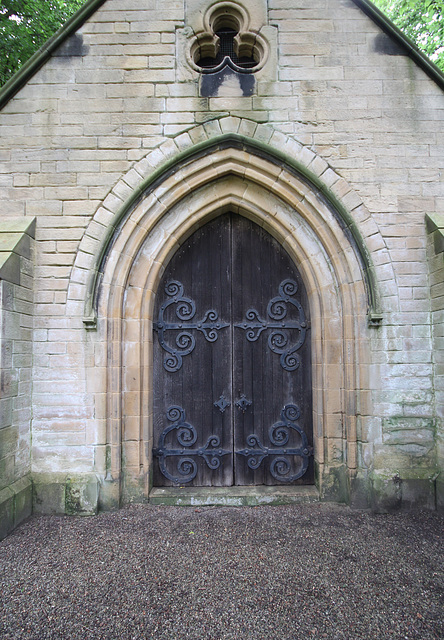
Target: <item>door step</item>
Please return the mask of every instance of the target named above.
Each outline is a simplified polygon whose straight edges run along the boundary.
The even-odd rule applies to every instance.
[[[290,487],[282,486],[250,486],[216,487],[175,487],[153,488],[149,495],[149,502],[154,505],[187,506],[248,506],[271,505],[281,505],[299,503],[315,502],[319,501],[319,493],[316,487],[311,485]]]

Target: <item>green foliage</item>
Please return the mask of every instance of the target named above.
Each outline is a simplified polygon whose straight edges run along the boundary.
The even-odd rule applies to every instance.
[[[444,72],[444,0],[372,0],[374,4],[386,14],[417,46],[421,50]]]
[[[36,51],[59,29],[68,18],[84,4],[85,0],[4,0],[0,5],[0,85],[4,84],[20,67]]]

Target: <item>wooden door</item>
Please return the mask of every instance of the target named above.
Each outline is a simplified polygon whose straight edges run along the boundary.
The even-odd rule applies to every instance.
[[[173,257],[166,270],[156,297],[154,332],[154,486],[182,485],[191,486],[269,485],[313,482],[312,439],[311,364],[307,295],[297,269],[284,249],[263,229],[246,218],[230,213],[215,219],[194,233]]]

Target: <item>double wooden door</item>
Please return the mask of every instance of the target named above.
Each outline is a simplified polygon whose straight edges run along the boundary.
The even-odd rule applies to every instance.
[[[281,245],[258,225],[243,217],[233,214],[225,214],[211,221],[190,236],[173,257],[161,281],[156,298],[154,325],[154,486],[200,486],[269,485],[313,482],[312,445],[312,413],[310,335],[307,296],[297,269]]]

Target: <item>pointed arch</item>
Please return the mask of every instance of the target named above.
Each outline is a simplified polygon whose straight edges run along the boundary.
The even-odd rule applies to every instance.
[[[193,138],[206,138],[195,144],[191,144],[192,138],[188,133],[186,140],[169,141],[141,161],[118,183],[97,212],[81,243],[73,274],[73,282],[80,284],[78,268],[83,269],[87,266],[90,272],[87,284],[85,311],[85,325],[89,328],[94,328],[96,319],[97,294],[106,260],[115,238],[140,200],[152,197],[162,183],[164,190],[170,190],[180,181],[182,194],[211,178],[211,173],[241,175],[246,172],[252,181],[267,179],[271,190],[282,189],[284,184],[290,191],[292,183],[305,185],[313,195],[324,202],[344,232],[359,259],[367,293],[369,323],[378,325],[382,318],[380,297],[378,291],[375,269],[363,235],[360,230],[360,221],[367,227],[367,235],[373,235],[378,232],[358,195],[350,188],[346,181],[336,174],[326,162],[295,141],[262,125],[254,124],[252,136],[247,137],[240,132],[245,121],[230,117],[217,122],[215,129],[199,127]],[[85,274],[81,273],[83,284]]]
[[[284,247],[299,269],[308,293],[312,326],[313,348],[312,352],[315,461],[318,486],[323,495],[347,501],[351,485],[365,472],[358,469],[360,415],[371,415],[368,387],[369,339],[368,317],[378,320],[380,313],[375,274],[359,225],[363,224],[369,235],[376,234],[358,197],[320,158],[281,135],[259,126],[254,130],[260,141],[239,135],[240,121],[235,133],[223,133],[181,151],[169,144],[169,156],[159,149],[133,169],[108,197],[84,237],[73,273],[71,299],[78,301],[82,291],[88,291],[86,302],[89,315],[86,322],[94,325],[91,311],[98,315],[97,331],[89,335],[103,355],[101,408],[101,440],[107,448],[103,466],[102,504],[108,505],[149,495],[153,425],[152,404],[152,316],[157,288],[166,264],[191,233],[214,217],[229,211],[245,216],[267,229]],[[283,150],[270,152],[270,143],[280,142]],[[290,148],[293,152],[292,161],[288,162]],[[349,203],[352,214],[343,204]]]

